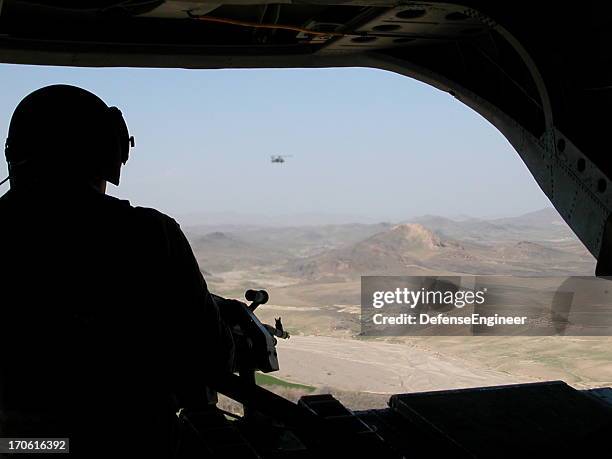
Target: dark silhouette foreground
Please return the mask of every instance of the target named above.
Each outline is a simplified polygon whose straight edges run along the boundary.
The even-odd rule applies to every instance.
[[[105,195],[99,186],[100,178],[75,165],[76,154],[88,155],[88,145],[95,149],[96,138],[89,144],[78,143],[79,151],[58,150],[62,142],[78,133],[77,118],[87,120],[88,113],[83,109],[75,114],[71,106],[84,102],[76,88],[64,87],[50,91],[52,103],[59,92],[64,106],[54,106],[56,120],[48,121],[55,130],[65,127],[64,138],[55,143],[47,142],[36,125],[31,125],[31,141],[48,156],[43,168],[35,157],[24,163],[29,169],[19,170],[19,165],[11,167],[11,190],[0,198],[0,435],[6,437],[70,437],[70,450],[85,457],[132,454],[141,457],[169,457],[176,442],[176,412],[181,406],[181,397],[197,398],[202,393],[207,379],[230,369],[232,343],[188,244],[176,221],[154,210],[133,207],[127,202]]]

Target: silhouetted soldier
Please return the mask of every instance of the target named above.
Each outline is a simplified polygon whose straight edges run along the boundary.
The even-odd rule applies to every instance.
[[[133,207],[128,202],[105,195],[106,181],[118,185],[121,165],[126,162],[132,142],[120,111],[84,89],[59,84],[34,91],[18,105],[11,120],[6,147],[11,189],[0,199],[0,407],[1,437],[71,437],[71,451],[89,458],[96,454],[131,457],[167,457],[174,447],[177,408],[176,394],[201,394],[208,377],[231,369],[232,343],[184,235],[174,220],[152,209]]]

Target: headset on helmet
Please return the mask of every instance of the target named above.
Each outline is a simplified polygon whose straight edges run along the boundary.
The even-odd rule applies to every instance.
[[[71,85],[52,85],[40,89],[30,94],[20,102],[12,116],[5,148],[5,152],[11,179],[27,174],[38,173],[52,174],[62,179],[72,176],[82,176],[86,178],[100,178],[116,185],[119,183],[121,165],[126,163],[129,157],[130,147],[134,147],[134,138],[130,135],[125,121],[120,110],[116,107],[109,107],[99,97],[88,91]]]

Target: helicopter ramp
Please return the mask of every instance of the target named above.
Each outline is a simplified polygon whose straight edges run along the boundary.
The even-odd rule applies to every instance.
[[[609,437],[612,432],[612,389],[608,388],[585,391],[579,391],[560,381],[394,395],[389,399],[389,409],[356,412],[357,416],[370,426],[394,449],[406,457],[419,457],[422,453],[435,457],[450,453],[455,457],[485,458],[518,457],[597,457],[609,443]]]

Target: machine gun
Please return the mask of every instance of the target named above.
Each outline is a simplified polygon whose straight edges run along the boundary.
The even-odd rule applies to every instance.
[[[266,291],[248,290],[244,296],[250,304],[213,295],[224,321],[230,326],[236,349],[235,367],[232,373],[211,381],[211,388],[243,405],[245,414],[241,417],[224,411],[214,406],[201,410],[183,410],[179,415],[184,431],[175,457],[185,458],[206,457],[240,457],[244,458],[279,457],[289,457],[282,454],[296,454],[300,457],[327,457],[341,455],[358,456],[399,457],[394,454],[389,455],[385,446],[370,428],[329,395],[303,396],[297,404],[257,385],[255,378],[255,371],[270,372],[280,369],[276,350],[277,338],[285,339],[290,337],[284,329],[280,318],[276,319],[275,326],[262,323],[254,313],[258,306],[265,304],[269,299]],[[235,422],[228,421],[227,416],[237,418]]]
[[[222,319],[230,328],[235,346],[235,358],[232,373],[219,376],[211,380],[209,388],[213,390],[213,397],[207,394],[208,402],[185,407],[179,414],[179,418],[186,431],[182,437],[179,457],[198,457],[198,452],[208,451],[211,436],[210,432],[224,432],[224,435],[234,436],[233,441],[240,443],[236,436],[236,432],[248,426],[247,430],[267,428],[274,424],[278,428],[277,415],[282,425],[292,426],[301,430],[312,424],[315,417],[312,413],[306,412],[295,404],[261,387],[257,386],[255,376],[256,371],[267,373],[279,370],[278,354],[276,350],[277,338],[288,339],[290,334],[284,330],[280,316],[275,321],[275,326],[262,323],[255,314],[255,309],[268,302],[269,296],[265,290],[247,290],[244,297],[250,304],[216,295],[211,295],[219,308]],[[245,415],[241,417],[214,407],[217,400],[216,391],[242,404]],[[224,416],[236,417],[240,422],[230,428]],[[251,457],[247,454],[243,457]]]
[[[249,305],[236,300],[229,300],[214,294],[213,299],[217,302],[223,318],[230,327],[236,347],[236,359],[234,371],[238,373],[245,383],[255,385],[255,372],[260,371],[266,373],[279,370],[278,354],[276,350],[277,338],[288,339],[290,335],[284,330],[280,316],[276,321],[275,326],[262,323],[254,313],[259,306],[267,303],[269,296],[265,290],[246,290],[245,295],[246,300],[251,301]]]

